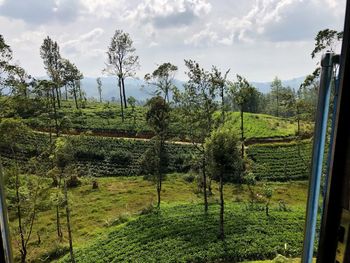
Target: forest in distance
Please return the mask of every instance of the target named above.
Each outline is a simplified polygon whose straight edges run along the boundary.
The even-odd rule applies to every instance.
[[[307,76],[298,89],[284,86],[279,78],[275,76],[268,93],[262,93],[241,74],[235,74],[228,69],[223,71],[214,65],[208,70],[192,59],[184,59],[187,79],[180,88],[175,84],[178,66],[169,62],[161,63],[151,72],[145,75],[143,80],[152,97],[145,101],[128,95],[127,79],[134,78],[140,66],[141,61],[130,35],[119,28],[114,33],[106,50],[107,56],[102,74],[115,77],[115,101],[103,100],[104,88],[100,77],[96,78],[97,99],[88,98],[81,84],[84,75],[73,62],[61,56],[59,43],[48,36],[41,42],[40,53],[47,75],[46,79],[35,77],[14,62],[14,52],[0,34],[0,174],[4,183],[14,262],[265,262],[298,262],[301,254],[312,143],[320,74],[319,66]],[[311,55],[312,60],[327,51],[333,51],[342,40],[342,32],[325,29],[318,32]]]

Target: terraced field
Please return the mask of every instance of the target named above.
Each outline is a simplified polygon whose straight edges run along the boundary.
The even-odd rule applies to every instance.
[[[252,168],[254,174],[258,180],[279,181],[298,180],[307,179],[309,175],[310,171],[309,167],[311,159],[312,144],[310,140],[305,140],[298,143],[297,142],[283,143],[261,144],[250,145],[247,150],[247,155],[253,162]]]

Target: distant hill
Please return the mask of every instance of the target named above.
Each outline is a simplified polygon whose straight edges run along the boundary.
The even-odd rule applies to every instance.
[[[300,84],[304,81],[305,77],[297,77],[299,78],[295,78],[288,80],[282,80],[282,85],[288,87],[288,86],[295,90],[299,88]],[[270,91],[272,82],[251,82],[252,85],[257,88],[260,92],[264,93],[268,93]]]
[[[143,80],[139,79],[133,79],[129,78],[125,80],[126,92],[127,96],[131,96],[135,97],[139,101],[144,101],[151,97],[154,91],[153,87],[147,85]],[[101,77],[102,85],[103,90],[102,93],[103,100],[107,100],[110,101],[114,99],[117,100],[119,99],[119,91],[117,85],[117,81],[116,77]],[[83,88],[86,93],[88,98],[98,98],[98,93],[97,89],[96,78],[90,77],[85,77],[81,82]],[[297,89],[303,81],[305,77],[299,77],[288,80],[282,80],[282,84],[285,86],[288,86],[292,88]],[[257,88],[260,92],[264,93],[268,93],[270,89],[271,82],[251,82],[251,84]],[[183,85],[186,82],[179,80],[175,80],[175,85],[180,89],[182,89]]]

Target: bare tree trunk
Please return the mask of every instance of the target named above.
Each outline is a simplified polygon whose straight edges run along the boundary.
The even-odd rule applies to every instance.
[[[121,114],[122,122],[124,122],[124,111],[123,102],[123,98],[122,87],[121,78],[118,78],[118,82],[120,97]]]
[[[241,127],[240,125],[241,133],[241,156],[243,160],[244,157],[244,122],[243,117],[244,119],[243,107],[241,107],[240,115],[241,117]]]
[[[204,205],[204,210],[206,214],[208,212],[208,208],[207,191],[207,184],[206,179],[207,181],[206,174],[206,165],[205,156],[203,156],[202,162],[202,166],[203,182],[203,189]]]
[[[16,169],[16,177],[15,181],[16,195],[16,200],[18,223],[18,228],[20,236],[21,242],[21,246],[20,250],[21,256],[21,262],[24,263],[26,262],[26,258],[27,252],[25,244],[24,229],[23,231],[22,220],[22,216],[20,203],[19,188],[20,187],[19,182],[19,177],[17,167]]]
[[[220,231],[219,236],[221,240],[224,240],[225,237],[224,232],[224,206],[223,189],[223,179],[221,174],[220,179],[219,187],[220,195]]]
[[[70,214],[68,198],[67,184],[65,178],[64,180],[64,194],[65,198],[66,216],[67,224],[68,234],[69,242],[70,252],[71,262],[74,263],[75,263],[75,261],[73,249],[73,244],[71,228],[70,219]]]
[[[68,100],[68,96],[67,85],[65,85],[65,98],[67,102]]]
[[[160,174],[158,179],[157,186],[157,208],[160,208],[161,198],[161,183]]]
[[[56,86],[55,88],[57,100],[58,106],[58,108],[61,108],[60,99],[59,94],[59,90],[58,92],[59,88]]]
[[[73,94],[75,102],[76,108],[77,110],[79,107],[77,101],[76,87],[74,85],[73,90]]]
[[[127,108],[127,102],[126,98],[125,89],[124,77],[121,78],[122,84],[123,97],[124,107]]]
[[[57,200],[56,209],[56,225],[57,235],[60,241],[62,241],[63,236],[61,228],[60,217],[59,210],[60,202],[59,197],[59,193],[57,192],[56,196]],[[60,174],[58,183],[57,187],[57,191],[59,191],[60,190],[62,174]]]
[[[52,102],[54,113],[55,125],[56,135],[58,138],[59,134],[58,119],[56,106],[54,98],[55,97],[54,90],[52,90],[53,98],[53,104]]]

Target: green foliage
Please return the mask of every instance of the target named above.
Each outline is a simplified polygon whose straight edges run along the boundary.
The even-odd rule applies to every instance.
[[[218,181],[220,177],[224,182],[237,182],[241,181],[242,169],[242,161],[238,147],[238,139],[232,131],[223,129],[220,129],[212,132],[210,137],[206,140],[205,144],[206,156],[208,163],[208,169],[212,178]]]
[[[152,98],[148,101],[146,105],[149,107],[146,113],[146,120],[148,124],[157,136],[161,136],[164,140],[167,133],[167,132],[169,124],[169,120],[170,116],[169,115],[170,109],[168,105],[162,97],[158,96]]]
[[[76,250],[77,262],[111,262],[115,261],[156,262],[239,262],[244,260],[273,259],[278,252],[292,256],[300,255],[302,247],[303,235],[304,213],[304,209],[296,209],[292,212],[281,212],[271,211],[271,217],[262,217],[260,212],[246,211],[238,205],[226,204],[226,236],[225,243],[218,242],[217,236],[218,206],[211,206],[208,215],[203,215],[202,205],[194,205],[164,206],[161,212],[147,214],[129,222],[125,226],[112,229],[106,237],[97,240],[90,246]],[[69,257],[66,257],[59,262],[69,262]],[[288,246],[287,251],[283,248],[286,242]]]
[[[113,151],[109,152],[109,161],[118,165],[124,165],[126,166],[130,164],[132,160],[132,153],[128,151],[124,151],[118,150],[117,151]]]

